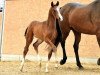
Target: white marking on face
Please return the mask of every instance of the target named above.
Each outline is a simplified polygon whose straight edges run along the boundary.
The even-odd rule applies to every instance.
[[[58,6],[56,9],[58,13],[58,15],[60,19],[60,21],[63,21],[63,18],[60,12],[60,8]]]

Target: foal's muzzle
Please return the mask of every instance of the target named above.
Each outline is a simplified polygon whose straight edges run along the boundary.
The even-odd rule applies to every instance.
[[[62,21],[63,21],[63,17],[59,17],[59,20]]]

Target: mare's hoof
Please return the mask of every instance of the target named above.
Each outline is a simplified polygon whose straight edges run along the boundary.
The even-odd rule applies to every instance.
[[[85,67],[81,66],[80,65],[79,70],[83,70],[84,68]]]
[[[60,62],[60,65],[62,65],[66,63],[66,60],[62,59]]]
[[[100,57],[97,61],[97,64],[100,65]]]

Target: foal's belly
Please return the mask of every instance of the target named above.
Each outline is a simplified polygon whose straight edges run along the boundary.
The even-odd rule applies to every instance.
[[[35,27],[33,31],[34,37],[38,38],[39,39],[44,40],[42,27],[38,26],[36,27]]]

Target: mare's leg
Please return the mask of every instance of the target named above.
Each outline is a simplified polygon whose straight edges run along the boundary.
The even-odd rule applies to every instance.
[[[31,35],[26,35],[26,44],[24,48],[23,55],[23,57],[20,68],[20,71],[22,71],[24,65],[25,59],[25,57],[29,49],[28,50],[30,43],[31,45],[31,43],[33,39],[33,34],[32,33],[28,33]]]
[[[73,30],[75,38],[75,40],[74,45],[73,45],[76,58],[77,64],[77,65],[79,68],[79,69],[83,68],[80,61],[78,52],[80,40],[81,40],[81,33],[76,32],[78,31]]]
[[[69,34],[69,31],[67,34],[63,36],[63,38],[61,42],[61,46],[63,51],[63,59],[61,59],[60,63],[61,65],[65,64],[65,63],[67,59],[67,57],[65,47],[65,41]]]
[[[97,35],[97,40],[100,48],[100,33],[98,34]],[[97,62],[98,65],[100,65],[100,57]]]
[[[37,54],[37,57],[39,62],[40,68],[41,66],[41,59],[38,52],[38,47],[43,41],[39,39],[33,44],[33,46]]]

